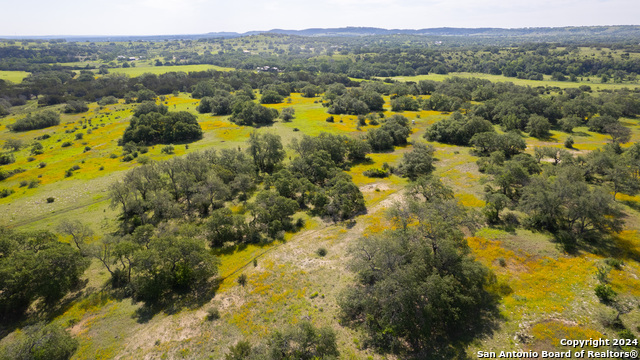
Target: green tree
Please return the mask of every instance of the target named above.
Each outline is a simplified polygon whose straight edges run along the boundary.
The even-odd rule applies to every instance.
[[[383,350],[401,353],[410,353],[419,358],[454,358],[458,349],[463,349],[465,343],[472,339],[481,324],[486,324],[495,307],[494,298],[485,291],[490,271],[472,258],[461,228],[466,221],[463,209],[452,200],[431,199],[430,203],[405,197],[402,213],[409,217],[408,222],[417,222],[417,226],[405,227],[397,226],[397,230],[388,230],[378,235],[360,239],[350,250],[352,257],[349,268],[356,273],[356,284],[343,292],[339,299],[342,315],[349,323],[362,327],[372,345]]]
[[[75,352],[78,346],[78,342],[73,338],[62,328],[58,325],[54,323],[47,325],[40,323],[26,327],[17,333],[12,341],[3,347],[0,347],[0,360],[67,360],[71,358]]]
[[[397,170],[404,176],[407,177],[412,181],[416,180],[419,176],[427,176],[435,169],[433,165],[434,160],[433,156],[435,149],[430,145],[422,143],[416,143],[413,147],[412,151],[405,153],[401,162]]]
[[[268,133],[262,134],[255,131],[250,134],[248,142],[250,147],[247,150],[253,159],[256,166],[259,171],[271,174],[283,160],[285,156],[285,152],[282,145],[280,136],[278,135]]]

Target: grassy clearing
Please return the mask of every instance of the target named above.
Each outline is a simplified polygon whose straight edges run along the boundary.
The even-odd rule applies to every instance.
[[[21,71],[6,71],[2,70],[1,72],[0,70],[0,80],[3,80],[8,81],[14,83],[20,83],[30,74],[29,72]]]
[[[211,65],[204,64],[200,65],[187,65],[165,66],[153,66],[143,63],[136,63],[136,67],[122,68],[110,68],[108,69],[110,73],[120,73],[125,74],[131,77],[136,77],[146,73],[150,73],[158,75],[170,72],[190,72],[211,70],[224,71],[230,71],[235,69]]]
[[[546,86],[564,88],[576,88],[582,85],[589,85],[594,90],[609,90],[625,88],[633,88],[640,87],[640,83],[636,82],[614,83],[601,83],[599,79],[594,77],[586,81],[575,82],[563,81],[553,81],[549,75],[545,75],[543,81],[523,79],[480,73],[467,73],[461,72],[459,73],[453,72],[445,75],[434,74],[411,76],[404,76],[392,77],[392,79],[400,81],[412,81],[416,82],[422,80],[444,81],[442,80],[455,76],[470,78],[477,78],[489,80],[493,82],[511,82],[516,85],[536,87],[541,86]]]

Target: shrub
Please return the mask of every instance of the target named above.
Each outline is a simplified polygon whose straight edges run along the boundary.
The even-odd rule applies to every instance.
[[[8,189],[4,188],[6,189],[0,189],[0,198],[5,198],[16,192],[12,189]]]
[[[108,96],[104,97],[98,101],[98,104],[102,106],[107,105],[114,104],[118,103],[118,99],[113,96]]]
[[[326,122],[334,123],[335,121],[333,116],[330,116],[326,118]]]
[[[84,139],[83,138],[84,134],[82,133],[76,133],[75,135],[75,139],[78,140]]]
[[[245,286],[247,281],[247,277],[246,274],[241,274],[237,279],[238,284],[244,287]]]
[[[371,168],[363,172],[363,175],[374,178],[385,178],[389,176],[389,171],[387,170],[376,168]]]
[[[62,143],[61,146],[62,147],[68,147],[72,145],[72,143],[68,141],[66,141]]]
[[[317,249],[316,253],[318,254],[316,255],[323,257],[327,255],[327,251],[326,248],[322,247],[318,249]]]
[[[38,113],[34,115],[28,114],[25,118],[17,120],[14,124],[8,126],[9,130],[16,132],[27,131],[31,130],[40,129],[53,126],[60,124],[60,115],[55,112],[50,110],[46,110]]]
[[[7,165],[15,162],[15,157],[12,155],[14,154],[0,154],[0,165]]]
[[[73,175],[73,171],[69,169],[69,170],[66,171],[64,176],[67,177],[69,177]]]
[[[5,347],[0,349],[3,354],[2,359],[34,359],[63,360],[70,359],[75,352],[78,346],[78,342],[61,327],[53,323],[45,326],[43,322],[38,324],[25,327],[22,331],[18,331],[13,340]]]
[[[573,148],[574,143],[574,139],[571,137],[569,137],[565,140],[564,145],[565,147],[570,149]]]
[[[30,189],[38,187],[40,183],[38,180],[31,180],[28,185],[29,190]]]
[[[621,270],[624,263],[622,260],[618,259],[611,258],[607,258],[605,261],[606,264],[617,270]]]
[[[617,295],[616,292],[612,289],[610,285],[602,284],[600,284],[596,286],[594,290],[596,295],[600,300],[600,301],[604,303],[608,303],[612,301],[615,297]]]
[[[130,154],[128,154],[122,158],[123,163],[124,162],[128,162],[133,160],[135,158]]]
[[[175,149],[173,145],[166,145],[168,146],[164,146],[161,150],[161,153],[166,154],[174,154],[174,151]]]
[[[20,180],[19,187],[24,187],[28,185],[28,182],[26,180],[22,180],[21,182]]]
[[[84,101],[76,100],[71,100],[65,106],[63,111],[66,113],[80,113],[88,111],[88,107]]]
[[[216,307],[210,307],[207,311],[207,320],[211,321],[216,320],[220,318],[220,313],[218,308]]]
[[[55,198],[53,197],[49,197],[46,199],[47,203],[53,203],[55,200]]]

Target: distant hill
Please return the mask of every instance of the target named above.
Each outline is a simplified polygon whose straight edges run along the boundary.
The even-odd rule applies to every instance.
[[[324,37],[349,37],[383,35],[412,35],[423,36],[502,37],[546,39],[550,40],[563,37],[574,37],[588,38],[593,40],[640,37],[640,25],[621,25],[618,26],[551,27],[521,28],[510,29],[500,28],[458,28],[448,27],[417,29],[388,29],[369,27],[314,28],[299,30],[274,29],[266,31],[251,31],[243,33],[231,32],[214,32],[203,34],[161,35],[140,36],[136,35],[126,36],[80,36],[76,35],[70,36],[61,35],[39,36],[1,36],[0,39],[63,39],[67,41],[134,41],[138,40],[149,41],[212,38],[229,38],[256,35],[266,33],[301,36]]]

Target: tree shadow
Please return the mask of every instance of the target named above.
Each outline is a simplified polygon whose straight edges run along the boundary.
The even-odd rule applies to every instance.
[[[136,310],[132,316],[137,322],[142,324],[148,322],[156,315],[162,312],[168,315],[173,315],[185,309],[193,310],[201,307],[212,299],[215,295],[220,285],[219,279],[215,279],[202,284],[190,291],[181,292],[173,291],[165,293],[161,298],[156,301],[145,301],[142,306]]]

